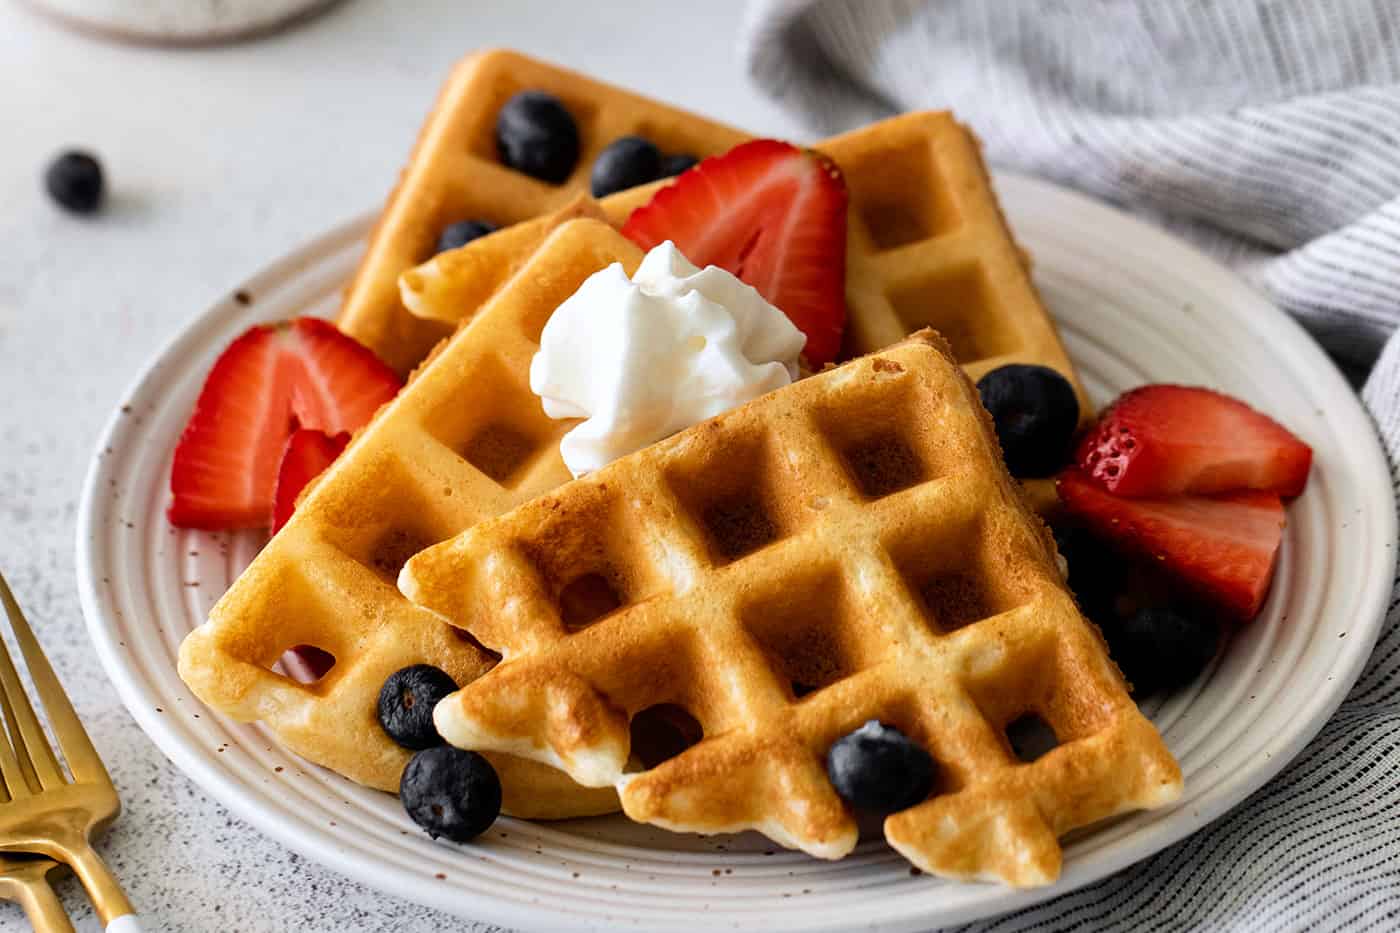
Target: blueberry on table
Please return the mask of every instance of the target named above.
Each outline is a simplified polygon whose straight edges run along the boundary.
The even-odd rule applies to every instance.
[[[929,753],[896,728],[871,719],[861,727],[837,740],[827,752],[828,776],[837,793],[853,807],[874,813],[894,813],[922,802],[932,789],[936,765]]]
[[[988,372],[978,381],[977,386],[983,404],[993,418],[1007,468],[1013,476],[1020,478],[1043,477],[1053,474],[1067,463],[1079,415],[1079,405],[1072,386],[1062,375],[1048,367],[1024,364],[1010,364]]]
[[[539,179],[557,184],[568,178],[578,161],[580,150],[580,137],[573,117],[557,98],[542,91],[522,91],[510,98],[497,115],[495,135],[499,157],[505,165]]]
[[[434,839],[443,836],[455,842],[464,842],[484,832],[499,815],[502,801],[502,788],[497,774],[487,759],[477,753],[444,745],[416,752],[405,768],[400,781],[400,799],[409,816]]]
[[[488,221],[478,220],[465,220],[448,225],[442,229],[437,244],[437,253],[461,247],[476,239],[496,231],[497,227]]]
[[[1176,689],[1193,681],[1214,657],[1220,643],[1220,631],[1214,621],[1168,608],[1142,608],[1125,620],[1105,627],[1105,635],[1113,658],[1133,686],[1135,695],[1144,696],[1160,691]]]
[[[58,156],[47,166],[44,176],[45,188],[52,198],[65,209],[75,213],[93,213],[101,203],[104,186],[103,174],[100,163],[89,153],[78,151],[67,151]]]
[[[697,165],[699,161],[695,156],[687,154],[673,154],[662,157],[659,177],[666,178],[673,177],[682,173]]]
[[[433,722],[433,709],[440,700],[459,689],[452,677],[445,672],[431,665],[419,664],[403,668],[391,674],[382,687],[378,700],[378,719],[387,734],[401,746],[411,749],[423,749],[443,744]]]
[[[592,196],[600,197],[653,181],[661,176],[661,154],[654,144],[640,136],[623,136],[613,141],[598,154],[592,167],[590,182]]]

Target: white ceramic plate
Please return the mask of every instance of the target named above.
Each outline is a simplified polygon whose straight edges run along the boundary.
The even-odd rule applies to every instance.
[[[357,787],[284,751],[261,727],[232,723],[202,707],[176,677],[177,646],[256,551],[257,536],[177,532],[163,518],[171,451],[208,368],[229,340],[253,322],[335,310],[339,289],[357,261],[369,219],[346,225],[276,264],[198,318],[148,367],[108,427],[87,479],[77,539],[82,601],[97,652],[133,716],[170,758],[219,801],[285,844],[371,886],[445,910],[511,926],[554,929],[629,926],[650,930],[690,927],[765,929],[928,928],[1022,907],[1099,879],[1174,842],[1223,814],[1276,773],[1314,736],[1357,678],[1376,638],[1392,576],[1395,509],[1388,472],[1369,420],[1343,379],[1300,328],[1226,269],[1179,241],[1105,206],[1042,182],[1005,175],[997,183],[1016,232],[1036,257],[1036,275],[1095,402],[1145,382],[1176,381],[1219,387],[1267,410],[1312,444],[1318,457],[1307,492],[1292,506],[1276,582],[1264,612],[1195,685],[1150,711],[1182,765],[1187,789],[1179,806],[1110,822],[1072,837],[1058,884],[1026,892],[918,877],[880,841],[865,842],[846,860],[830,864],[778,849],[756,835],[712,838],[672,835],[614,817],[550,825],[503,819],[479,842],[465,847],[431,841],[408,821],[394,797]]]

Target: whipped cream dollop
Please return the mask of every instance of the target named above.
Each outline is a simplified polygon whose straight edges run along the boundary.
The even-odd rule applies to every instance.
[[[560,447],[564,462],[576,478],[697,423],[797,380],[798,357],[807,340],[785,315],[739,278],[718,267],[696,268],[669,240],[651,249],[630,280],[619,262],[593,274],[554,312],[545,327],[530,372],[531,389],[541,397],[546,414],[555,419],[586,419],[563,437]]]

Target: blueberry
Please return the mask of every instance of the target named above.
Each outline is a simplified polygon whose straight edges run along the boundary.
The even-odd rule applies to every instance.
[[[600,197],[653,181],[662,176],[660,153],[654,144],[640,136],[624,136],[615,140],[600,152],[596,158],[591,171],[591,192],[594,197]]]
[[[1059,552],[1068,565],[1067,586],[1075,596],[1082,612],[1091,619],[1102,624],[1115,613],[1115,602],[1123,591],[1128,569],[1122,557],[1110,547],[1082,527],[1075,525],[1057,525],[1052,529]]]
[[[76,213],[91,213],[97,209],[102,199],[104,183],[101,165],[93,155],[78,151],[67,151],[55,158],[45,170],[44,181],[46,189],[52,198],[63,208]]]
[[[1186,685],[1196,678],[1216,654],[1221,635],[1216,624],[1196,614],[1187,614],[1171,608],[1142,608],[1129,617],[1104,628],[1111,654],[1140,697],[1162,690],[1171,690]]]
[[[1010,364],[991,371],[980,379],[977,386],[983,404],[992,416],[1007,467],[1012,475],[1020,478],[1049,476],[1064,466],[1069,457],[1071,444],[1079,416],[1079,405],[1072,386],[1065,378],[1052,369],[1038,365]]]
[[[457,690],[457,685],[447,673],[431,665],[419,664],[400,669],[386,679],[378,699],[378,719],[387,734],[400,745],[410,749],[425,749],[443,743],[434,726],[432,715],[435,705],[449,694]]]
[[[488,221],[478,220],[465,220],[448,225],[442,229],[437,244],[437,252],[442,252],[460,247],[478,238],[496,231],[497,227]]]
[[[402,773],[399,792],[402,804],[410,817],[434,839],[443,836],[455,842],[465,842],[486,830],[501,812],[502,792],[498,775],[488,760],[477,753],[444,745],[416,752]]]
[[[499,155],[503,163],[512,168],[547,182],[560,183],[569,177],[579,159],[580,143],[578,129],[572,116],[556,97],[541,91],[523,91],[510,98],[497,115],[495,135]]]
[[[893,813],[915,805],[927,797],[933,786],[935,764],[930,754],[897,729],[872,719],[856,730],[837,740],[827,753],[827,768],[829,779],[839,795],[856,808],[877,813]]]
[[[699,160],[694,156],[687,154],[671,154],[662,158],[659,177],[666,178],[678,175],[698,164]]]

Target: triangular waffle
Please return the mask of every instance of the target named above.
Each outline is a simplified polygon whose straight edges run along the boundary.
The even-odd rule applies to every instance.
[[[1084,402],[1085,398],[1050,317],[1030,280],[1025,259],[1003,218],[974,137],[948,112],[917,112],[891,118],[814,145],[840,165],[849,190],[847,269],[847,356],[862,355],[890,345],[926,325],[939,330],[973,380],[1006,363],[1036,363],[1054,368],[1070,379]],[[441,255],[405,272],[400,282],[403,305],[414,315],[450,326],[471,315],[561,218],[545,214]],[[618,227],[670,179],[601,198],[590,210]],[[569,203],[567,217],[590,209],[583,200]]]
[[[589,189],[589,172],[598,152],[619,136],[639,132],[670,152],[682,152],[701,157],[725,151],[748,137],[730,127],[510,51],[489,49],[466,58],[454,69],[421,131],[413,153],[370,238],[368,249],[347,292],[337,323],[346,332],[371,348],[404,375],[414,368],[452,328],[408,314],[399,301],[398,279],[402,272],[430,257],[442,227],[464,219],[486,219],[502,226],[556,211]],[[506,168],[497,158],[494,137],[495,118],[501,106],[516,92],[529,89],[545,90],[561,99],[576,119],[580,136],[580,158],[571,176],[557,186]]]
[[[407,602],[394,586],[399,569],[410,555],[569,480],[557,443],[572,423],[549,420],[528,387],[528,369],[544,322],[589,275],[617,260],[633,271],[642,254],[608,225],[582,219],[562,227],[537,251],[525,270],[449,341],[355,441],[303,499],[289,523],[271,540],[181,647],[179,674],[204,703],[240,721],[262,720],[294,752],[363,784],[395,791],[408,754],[389,739],[376,721],[375,700],[388,674],[411,663],[433,663],[464,684],[487,670],[496,658],[471,639]],[[498,757],[507,811],[523,816],[560,817],[616,810],[613,790],[581,789],[558,772],[536,764]],[[288,648],[301,645],[318,647],[334,657],[335,666],[315,684],[299,683],[272,668]]]
[[[922,870],[953,878],[997,879],[1016,886],[1049,884],[1060,872],[1062,833],[1119,812],[1169,803],[1181,792],[1180,771],[1155,730],[1133,704],[1097,630],[1081,616],[1057,573],[1049,534],[1016,493],[974,389],[940,338],[926,330],[904,343],[794,384],[651,446],[415,556],[399,577],[405,595],[503,654],[504,662],[436,707],[438,729],[455,745],[517,754],[555,765],[589,786],[616,786],[629,817],[670,829],[711,833],[755,828],[782,844],[828,859],[845,855],[857,842],[857,822],[828,782],[823,757],[835,739],[873,718],[895,725],[933,754],[941,775],[929,800],[885,819],[885,838]],[[628,765],[637,723],[687,723],[699,741],[653,767]],[[1015,754],[1006,729],[1030,715],[1053,730],[1059,746],[1028,763]]]

